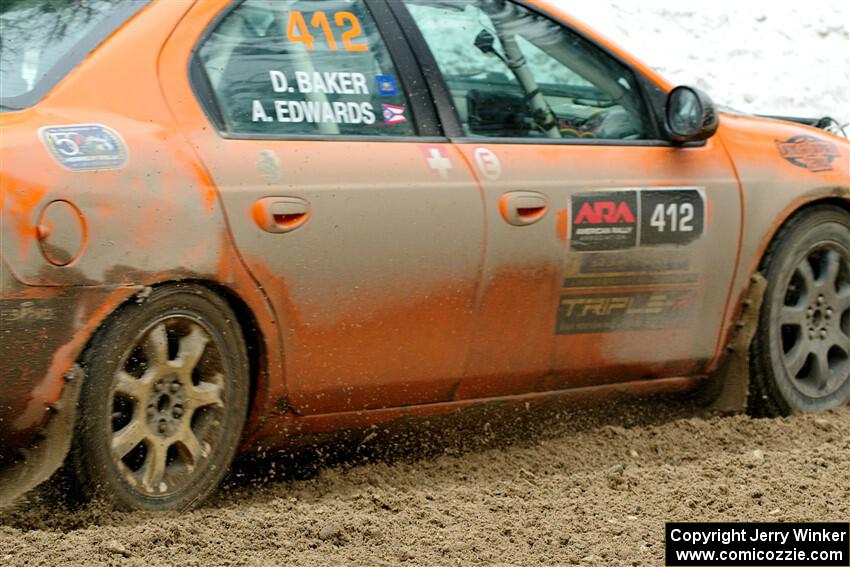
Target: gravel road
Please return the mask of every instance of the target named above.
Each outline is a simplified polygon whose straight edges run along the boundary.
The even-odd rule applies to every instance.
[[[180,515],[112,513],[95,505],[73,510],[57,496],[62,486],[51,486],[0,518],[0,563],[4,565],[246,565],[421,566],[516,565],[662,565],[664,521],[846,521],[850,516],[850,406],[824,415],[755,420],[743,416],[704,419],[685,399],[658,398],[589,408],[496,409],[398,427],[358,432],[347,440],[326,443],[288,457],[273,456],[241,462],[227,482],[202,509]]]

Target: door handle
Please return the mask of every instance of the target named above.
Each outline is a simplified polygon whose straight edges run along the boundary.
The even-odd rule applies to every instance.
[[[295,197],[266,197],[255,202],[251,212],[256,224],[262,229],[271,233],[285,233],[297,229],[309,220],[310,214],[309,202]]]
[[[548,204],[546,196],[540,193],[525,191],[517,191],[504,194],[500,199],[499,204],[500,213],[505,221],[514,226],[527,226],[536,223],[544,217],[548,209]]]

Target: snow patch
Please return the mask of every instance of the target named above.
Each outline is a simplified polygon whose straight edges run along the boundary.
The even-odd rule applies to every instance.
[[[850,3],[845,0],[812,0],[797,4],[758,0],[743,2],[739,0],[642,0],[638,2],[615,0],[548,0],[553,4],[591,26],[646,62],[673,83],[694,85],[708,92],[716,102],[747,112],[809,117],[833,116],[843,124],[850,122]]]

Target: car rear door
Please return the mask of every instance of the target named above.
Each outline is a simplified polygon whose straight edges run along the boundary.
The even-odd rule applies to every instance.
[[[202,159],[225,206],[231,234],[246,265],[270,299],[281,321],[285,362],[286,407],[309,414],[427,403],[450,399],[464,369],[473,322],[484,242],[484,220],[480,189],[460,152],[441,137],[430,100],[411,86],[423,83],[399,31],[379,32],[380,12],[373,12],[365,0],[247,0],[226,6],[198,3],[175,37],[204,33],[190,62],[192,95],[181,79],[189,60],[174,47],[174,63],[164,63],[163,80],[180,121]]]
[[[477,173],[484,189],[488,239],[479,311],[467,374],[457,396],[497,395],[544,389],[584,386],[643,378],[691,375],[702,373],[715,355],[738,248],[741,210],[739,188],[731,163],[717,140],[681,148],[662,141],[640,77],[616,56],[524,2],[463,0],[447,3],[406,0],[391,5],[428,75],[446,131]]]

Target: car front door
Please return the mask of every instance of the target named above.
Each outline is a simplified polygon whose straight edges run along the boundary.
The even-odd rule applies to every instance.
[[[248,0],[225,7],[199,2],[177,35],[205,33],[191,60],[192,99],[179,79],[188,61],[177,57],[164,72],[172,105],[219,191],[238,251],[280,317],[285,358],[286,405],[301,413],[313,414],[435,402],[449,399],[465,368],[484,244],[484,222],[480,189],[460,152],[440,137],[430,100],[409,88],[419,80],[412,56],[398,34],[388,44],[365,0]]]
[[[641,378],[695,375],[703,372],[715,355],[736,258],[740,229],[740,191],[734,171],[718,140],[679,148],[661,139],[659,125],[646,99],[640,76],[607,50],[521,1],[459,0],[449,3],[404,0],[391,5],[426,71],[448,133],[477,173],[484,189],[488,239],[479,311],[466,378],[457,392],[459,397],[489,395],[603,384]]]

